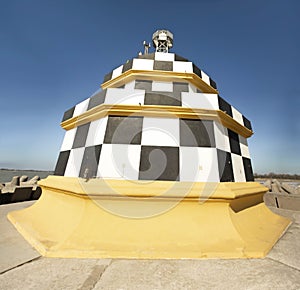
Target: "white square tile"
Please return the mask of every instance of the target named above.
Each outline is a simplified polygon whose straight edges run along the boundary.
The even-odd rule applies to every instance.
[[[228,152],[230,152],[230,146],[228,134],[228,130],[223,125],[218,122],[214,121],[214,128],[215,136],[216,148]]]
[[[201,93],[196,93],[182,92],[182,106],[185,107],[194,108],[198,108],[214,110],[218,110],[218,98],[217,94]]]
[[[156,52],[155,55],[155,60],[160,61],[174,61],[175,57],[175,54],[174,53],[170,53]]]
[[[152,91],[156,91],[169,92],[173,92],[173,83],[171,82],[155,81],[153,81],[152,84]]]
[[[174,60],[173,67],[173,71],[175,72],[192,73],[193,73],[193,67],[192,62],[175,61]]]
[[[102,144],[103,144],[104,137],[106,129],[108,117],[105,117],[98,120],[91,122],[88,133],[85,147],[87,147]]]
[[[197,93],[197,88],[193,85],[189,83],[189,92],[193,93]]]
[[[240,144],[241,152],[242,156],[250,159],[250,157],[251,159],[249,150],[248,146],[243,145],[245,144]]]
[[[240,123],[240,124],[244,125],[242,114],[232,106],[232,111],[233,119]]]
[[[72,148],[76,132],[77,128],[73,128],[73,129],[66,131],[65,134],[62,145],[60,151],[64,151],[69,150]]]
[[[144,117],[143,124],[142,138],[141,143],[142,145],[165,146],[179,146],[180,142],[179,133],[179,119],[171,118],[156,118]]]
[[[125,84],[125,89],[128,91],[133,91],[135,87],[135,81],[132,81]]]
[[[231,154],[234,177],[235,182],[246,182],[245,174],[244,169],[243,163],[242,156],[240,156],[236,154]]]
[[[250,154],[248,146],[247,140],[246,138],[239,135],[239,139],[240,143],[241,153],[243,157],[246,157],[250,159]]]
[[[71,177],[78,177],[79,175],[80,169],[82,162],[84,152],[85,148],[83,147],[80,148],[72,149],[70,153],[64,176]]]
[[[210,82],[209,77],[205,72],[201,70],[201,72],[202,80],[206,82],[206,83],[210,85]]]
[[[122,74],[123,65],[119,66],[118,68],[114,69],[112,75],[112,79]]]
[[[141,145],[111,144],[103,144],[102,146],[100,158],[99,163],[97,176],[104,178],[138,180],[140,159]]]
[[[73,115],[73,117],[78,116],[87,111],[88,106],[90,98],[89,100],[89,98],[80,103],[76,105]]]
[[[154,62],[154,60],[142,59],[133,59],[133,63],[132,68],[134,70],[153,70]]]
[[[217,152],[215,148],[184,147],[180,147],[180,181],[199,182],[219,182],[219,178]]]
[[[132,91],[132,90],[113,88],[108,88],[107,91],[105,99],[105,104],[124,104],[137,105],[141,104],[142,106],[144,103],[145,90],[136,90]]]

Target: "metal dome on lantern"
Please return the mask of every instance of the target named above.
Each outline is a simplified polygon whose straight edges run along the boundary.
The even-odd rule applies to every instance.
[[[166,30],[158,30],[154,33],[153,34],[152,39],[154,47],[156,48],[156,52],[161,52],[168,53],[170,48],[172,48],[173,44],[173,35],[170,31]]]

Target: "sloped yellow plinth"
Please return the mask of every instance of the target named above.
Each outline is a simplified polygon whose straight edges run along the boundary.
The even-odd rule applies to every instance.
[[[53,176],[39,182],[42,189],[42,197],[29,208],[9,213],[8,217],[18,230],[42,255],[50,257],[128,258],[253,258],[264,257],[280,237],[291,221],[273,213],[263,204],[263,194],[268,190],[256,182],[238,183],[195,183],[162,181],[140,182],[94,179],[90,180]]]

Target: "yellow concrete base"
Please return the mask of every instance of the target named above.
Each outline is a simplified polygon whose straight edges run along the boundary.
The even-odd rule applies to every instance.
[[[267,189],[256,182],[238,183],[220,183],[214,184],[158,181],[148,182],[138,182],[94,179],[87,181],[82,179],[51,176],[39,182],[43,192],[41,198],[29,208],[9,213],[8,217],[18,230],[42,255],[50,257],[128,258],[253,258],[264,257],[280,237],[290,223],[288,219],[274,214],[263,204],[263,195]]]

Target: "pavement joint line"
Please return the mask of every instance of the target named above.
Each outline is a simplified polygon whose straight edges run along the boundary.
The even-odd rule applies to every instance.
[[[266,257],[265,259],[268,259],[272,261],[276,262],[280,264],[288,267],[299,272],[300,272],[300,269],[297,268],[293,266],[286,264],[285,263],[270,257]]]
[[[91,290],[95,288],[96,284],[100,281],[102,276],[108,267],[112,264],[113,260],[112,259],[108,265],[95,265],[92,271],[85,281],[84,281],[82,285],[78,290]],[[100,267],[101,271],[102,272],[98,273]],[[92,277],[94,276],[99,276],[97,277]],[[101,266],[104,267],[101,269]]]
[[[28,264],[41,258],[43,258],[42,256],[38,256],[38,257],[31,259],[25,262],[21,263],[18,265],[8,269],[1,272],[0,271],[0,275],[4,274],[10,271],[22,266],[26,264]]]

